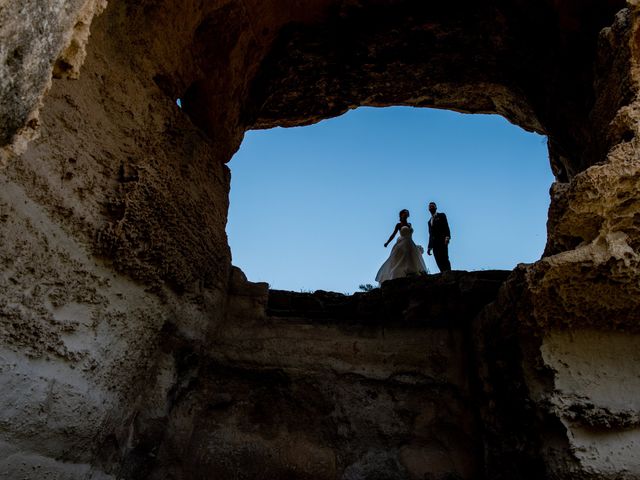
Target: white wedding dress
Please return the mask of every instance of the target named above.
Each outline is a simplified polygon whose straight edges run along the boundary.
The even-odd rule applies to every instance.
[[[421,250],[414,242],[412,238],[413,228],[404,225],[400,230],[400,234],[390,253],[389,257],[380,268],[376,276],[376,281],[380,283],[389,280],[423,272],[428,272],[423,259]]]

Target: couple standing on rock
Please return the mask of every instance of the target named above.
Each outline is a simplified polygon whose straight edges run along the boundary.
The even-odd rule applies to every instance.
[[[399,212],[400,219],[388,241],[384,244],[385,249],[399,231],[400,235],[393,247],[389,257],[381,267],[376,276],[376,281],[381,284],[385,281],[413,274],[428,273],[422,255],[424,251],[420,246],[415,244],[412,238],[413,229],[408,220],[410,215],[408,210],[404,209]],[[431,255],[432,251],[438,267],[441,272],[452,270],[448,256],[448,246],[451,236],[446,214],[437,212],[436,202],[430,202],[428,207],[431,217],[428,223],[429,239],[427,254]]]

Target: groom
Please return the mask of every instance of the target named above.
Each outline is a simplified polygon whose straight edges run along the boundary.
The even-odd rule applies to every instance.
[[[437,207],[435,202],[430,202],[428,207],[431,217],[428,223],[429,239],[427,254],[431,255],[432,249],[438,267],[441,272],[450,271],[451,267],[448,255],[448,246],[450,239],[450,231],[446,215],[443,213],[437,213]]]

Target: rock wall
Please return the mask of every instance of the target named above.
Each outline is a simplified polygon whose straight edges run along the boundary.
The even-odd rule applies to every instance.
[[[167,383],[156,387],[170,389],[174,366],[165,362],[160,350],[165,322],[179,326],[181,335],[199,345],[216,322],[221,321],[230,267],[230,254],[224,230],[228,203],[229,171],[210,142],[144,71],[140,52],[123,49],[126,5],[113,5],[92,24],[92,42],[79,79],[55,78],[39,112],[38,135],[18,157],[13,153],[0,175],[1,264],[0,289],[1,429],[0,478],[113,478],[137,440],[136,422],[165,410],[165,400],[155,408],[140,402],[154,372]],[[68,4],[65,11],[70,15],[73,5]]]
[[[567,314],[557,319],[577,323],[531,324],[552,318],[540,316],[541,302],[531,285],[531,267],[522,266],[516,269],[502,288],[496,301],[485,309],[474,321],[474,334],[481,387],[478,394],[486,433],[485,441],[486,467],[495,478],[538,478],[633,479],[640,478],[638,463],[638,443],[639,425],[637,419],[640,369],[636,360],[640,345],[640,333],[631,325],[628,329],[615,322],[616,316],[600,317],[596,311],[591,319],[599,319],[604,323],[580,324],[578,318]]]
[[[226,323],[217,330],[205,352],[189,352],[191,366],[183,382],[185,386],[168,417],[168,430],[174,433],[154,449],[160,460],[148,477],[138,474],[134,478],[257,478],[351,479],[366,478],[457,478],[480,478],[483,464],[482,438],[474,396],[471,326],[474,315],[495,297],[508,272],[453,272],[449,274],[388,282],[381,290],[350,296],[325,292],[306,294],[267,290],[267,284],[250,284],[237,269],[232,283]],[[173,341],[186,346],[185,342],[174,336]]]
[[[3,2],[0,8],[0,60],[3,66],[3,74],[0,78],[0,100],[3,110],[0,122],[0,166],[10,153],[21,153],[26,148],[26,144],[37,132],[39,110],[42,105],[43,96],[50,86],[54,68],[57,77],[77,77],[85,56],[90,24],[94,15],[98,14],[106,7],[106,0],[59,0],[53,1],[32,0]]]
[[[223,477],[255,460],[265,469],[245,471],[248,476],[285,474],[295,478],[376,478],[373,471],[387,470],[391,478],[439,478],[447,472],[466,478],[639,478],[637,362],[640,285],[640,162],[638,156],[638,4],[630,0],[568,2],[496,1],[434,5],[410,0],[370,1],[315,0],[307,2],[242,0],[78,1],[6,1],[0,3],[0,239],[0,476],[8,478],[191,478],[215,465]],[[265,287],[248,285],[232,267],[225,232],[230,174],[226,166],[247,129],[309,124],[361,105],[383,106],[400,104],[500,114],[522,127],[548,135],[551,167],[558,181],[552,186],[546,251],[541,261],[514,270],[493,304],[463,326],[450,320],[460,305],[447,304],[408,284],[383,290],[400,303],[416,294],[407,314],[436,320],[427,326],[393,325],[388,343],[375,307],[352,299],[328,316],[315,308],[331,298],[312,299],[296,320],[280,315],[299,299],[272,291],[269,321],[264,318]],[[455,360],[455,372],[443,371],[437,395],[423,378],[435,376],[434,364],[420,364],[419,344],[436,357]],[[405,363],[420,375],[404,377],[388,364],[407,345]],[[450,430],[432,430],[433,412],[461,420]],[[371,425],[366,409],[380,410],[379,425]],[[454,453],[457,437],[473,454]],[[436,438],[444,439],[448,457],[433,446]],[[445,467],[457,454],[464,469]],[[469,277],[453,276],[460,292]],[[297,415],[315,426],[303,429]],[[475,415],[461,413],[472,402]]]

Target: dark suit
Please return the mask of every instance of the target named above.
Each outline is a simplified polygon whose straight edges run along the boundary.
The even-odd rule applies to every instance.
[[[450,231],[446,215],[443,213],[436,213],[433,219],[433,225],[430,218],[428,223],[429,229],[429,239],[428,248],[432,249],[438,267],[441,272],[452,270],[448,255],[448,246],[445,240],[446,237],[451,237]]]

